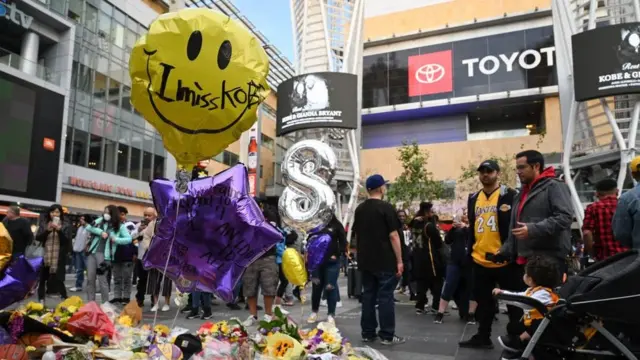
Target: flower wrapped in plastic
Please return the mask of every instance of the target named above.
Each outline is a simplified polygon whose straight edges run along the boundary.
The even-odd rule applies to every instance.
[[[380,352],[370,347],[360,347],[358,348],[353,348],[347,356],[347,360],[390,360]]]
[[[231,343],[242,343],[247,339],[248,335],[246,328],[242,324],[240,320],[236,318],[233,318],[228,321],[222,321],[214,323],[212,322],[205,322],[197,332],[203,342],[213,339],[230,342]]]
[[[277,359],[290,360],[297,359],[304,355],[305,351],[301,344],[294,338],[283,333],[274,333],[266,337],[266,345],[262,352],[262,355]]]
[[[151,345],[152,332],[148,329],[142,328],[134,328],[129,326],[125,326],[117,325],[116,328],[116,334],[114,338],[116,344],[119,349],[134,350],[142,349],[147,347]]]

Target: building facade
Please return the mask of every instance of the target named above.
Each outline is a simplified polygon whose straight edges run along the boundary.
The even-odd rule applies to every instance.
[[[24,0],[10,0],[0,4],[0,12],[5,12],[6,16],[0,16],[0,70],[5,105],[11,109],[12,117],[2,119],[4,143],[9,145],[2,161],[5,167],[4,176],[0,198],[4,205],[19,202],[25,207],[39,210],[57,201],[73,213],[101,213],[105,205],[112,203],[126,206],[132,215],[141,216],[144,207],[151,205],[148,182],[157,177],[164,177],[175,172],[175,165],[169,160],[159,135],[130,105],[130,78],[128,72],[129,55],[134,44],[158,15],[169,10],[168,4],[161,1],[141,0],[52,0],[46,1]],[[26,151],[23,138],[31,147]]]
[[[558,85],[550,0],[503,1],[499,0],[399,0],[392,2],[369,0],[365,9],[364,35],[361,173],[377,172],[392,180],[402,172],[402,164],[397,160],[398,148],[404,142],[415,142],[429,152],[428,168],[436,179],[452,184],[462,175],[461,167],[491,156],[514,155],[522,149],[537,149],[548,156],[550,162],[559,162],[562,145],[562,121],[558,93]]]

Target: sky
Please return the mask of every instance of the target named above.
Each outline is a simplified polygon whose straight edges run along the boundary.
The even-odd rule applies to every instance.
[[[283,55],[293,62],[294,55],[290,5],[290,0],[232,0],[231,2],[239,9],[244,16],[252,22],[263,35],[267,37],[268,41],[277,47]]]

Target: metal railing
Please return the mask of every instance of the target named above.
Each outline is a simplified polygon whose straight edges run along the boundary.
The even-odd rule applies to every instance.
[[[40,64],[28,60],[6,49],[0,48],[0,63],[15,69],[37,77],[45,81],[53,84],[59,86],[61,85],[61,74]]]

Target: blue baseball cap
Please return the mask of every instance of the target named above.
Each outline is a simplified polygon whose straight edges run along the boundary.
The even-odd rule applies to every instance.
[[[366,181],[366,189],[369,191],[380,188],[388,183],[389,182],[385,180],[382,175],[376,174],[368,177]]]

